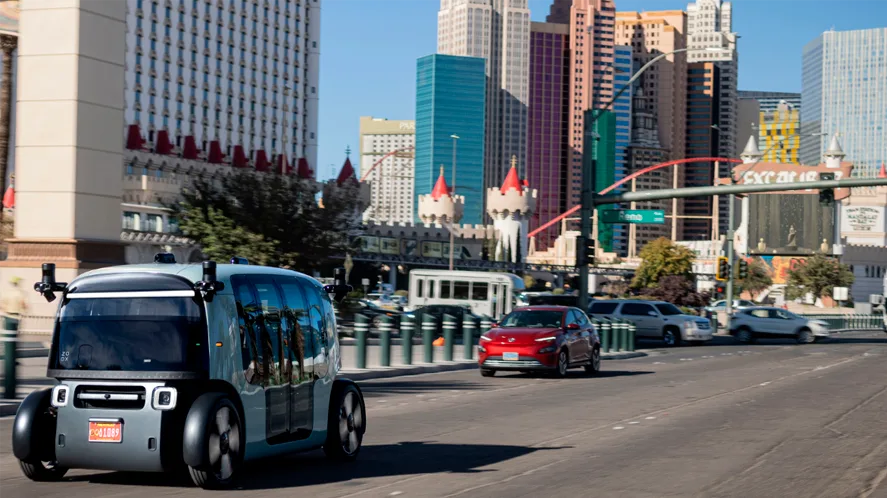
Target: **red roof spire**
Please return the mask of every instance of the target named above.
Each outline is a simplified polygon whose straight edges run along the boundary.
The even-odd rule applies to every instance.
[[[516,156],[512,156],[512,162],[511,167],[500,190],[504,194],[510,189],[514,189],[520,192],[522,191],[521,184],[516,168],[516,163],[517,161]]]
[[[336,182],[340,186],[350,179],[352,181],[357,182],[354,169],[351,163],[350,158],[346,158],[346,160],[341,171],[337,178]]]
[[[887,178],[887,166],[884,165],[886,164],[882,162],[881,168],[879,174],[879,178]]]
[[[450,195],[450,190],[445,180],[444,173],[444,168],[441,164],[440,171],[440,175],[431,193],[431,197],[435,200],[438,200],[442,197]]]
[[[10,175],[10,184],[4,194],[2,201],[2,206],[7,209],[13,209],[15,205],[14,177],[14,175]]]

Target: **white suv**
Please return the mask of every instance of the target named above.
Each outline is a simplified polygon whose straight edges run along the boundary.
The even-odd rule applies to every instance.
[[[706,342],[712,340],[714,332],[711,327],[710,321],[704,318],[685,314],[677,307],[671,303],[658,301],[626,300],[603,300],[593,302],[589,308],[589,316],[595,318],[618,318],[633,321],[637,328],[637,338],[660,339],[668,346],[677,346],[683,341],[698,343]]]

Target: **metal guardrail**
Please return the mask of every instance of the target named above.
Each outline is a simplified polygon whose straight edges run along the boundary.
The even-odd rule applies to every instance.
[[[854,331],[887,331],[887,324],[884,315],[878,314],[801,314],[802,317],[813,320],[819,320],[827,323],[829,331],[836,333]]]

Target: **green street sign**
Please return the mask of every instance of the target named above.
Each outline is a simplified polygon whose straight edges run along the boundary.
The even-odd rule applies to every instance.
[[[606,224],[665,224],[665,215],[664,210],[600,210],[602,222]]]

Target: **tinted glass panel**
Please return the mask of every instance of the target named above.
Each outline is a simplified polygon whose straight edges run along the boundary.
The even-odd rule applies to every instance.
[[[624,315],[630,315],[639,316],[646,315],[653,310],[652,306],[647,304],[635,303],[627,303],[623,305],[621,312]]]
[[[269,367],[267,379],[270,385],[279,385],[284,383],[280,367],[283,354],[282,348],[281,315],[282,303],[276,286],[270,277],[262,276],[249,276],[255,289],[261,310],[261,322],[263,334],[261,338],[265,359]]]
[[[484,282],[473,282],[472,285],[472,300],[486,301],[488,298],[488,284]]]
[[[207,366],[207,334],[201,306],[194,298],[174,297],[151,298],[73,299],[63,306],[59,315],[58,332],[55,339],[57,355],[50,361],[50,369],[114,371],[204,371]]]
[[[661,314],[667,316],[678,315],[683,314],[681,310],[672,304],[665,303],[663,304],[657,304],[655,305]]]
[[[236,302],[241,340],[241,346],[244,374],[247,382],[259,385],[263,384],[264,360],[263,348],[260,347],[262,334],[260,325],[261,309],[257,301],[251,284],[242,276],[232,276],[231,280]]]
[[[310,331],[310,325],[308,319],[308,305],[301,288],[295,278],[275,278],[284,294],[285,304],[283,315],[283,321],[292,369],[291,380],[297,383],[308,379],[310,373],[306,369],[305,358],[313,356]]]
[[[451,281],[444,280],[440,282],[440,298],[445,299],[449,299],[451,296]]]
[[[600,302],[596,302],[592,304],[590,309],[590,313],[595,314],[612,314],[615,310],[619,303]]]
[[[467,300],[469,297],[469,282],[460,282],[456,281],[458,282],[454,282],[453,297],[455,299],[460,299]]]
[[[511,313],[502,320],[500,327],[517,327],[540,328],[558,328],[562,326],[564,313],[560,311],[542,310],[519,310]]]

